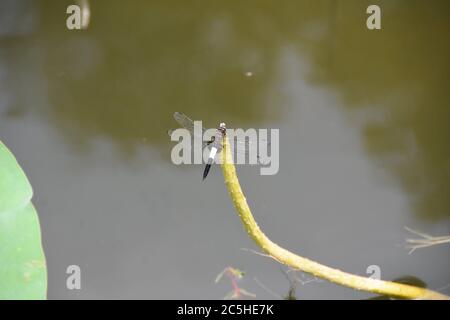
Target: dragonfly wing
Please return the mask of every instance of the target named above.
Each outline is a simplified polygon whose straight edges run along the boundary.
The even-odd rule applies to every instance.
[[[260,138],[260,142],[256,141],[243,140],[235,141],[234,146],[234,152],[248,156],[250,154],[257,154],[257,158],[259,159],[258,147],[258,143],[268,146],[267,147],[268,150],[272,142],[269,141],[265,138]]]
[[[183,113],[179,112],[175,112],[173,115],[174,119],[183,127],[190,131],[192,135],[193,133],[194,135],[194,121],[187,116]],[[202,126],[202,134],[201,132],[202,138],[205,131],[205,130]]]
[[[213,141],[202,141],[202,148],[204,148],[211,145]],[[173,133],[176,129],[169,129],[167,132],[169,136],[170,137],[171,137]],[[192,146],[194,142],[194,138],[196,138],[197,136],[194,137],[193,133],[191,131],[191,140]]]

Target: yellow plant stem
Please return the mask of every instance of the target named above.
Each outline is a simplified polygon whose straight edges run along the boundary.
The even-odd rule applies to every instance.
[[[293,253],[279,246],[268,238],[261,230],[255,220],[248,205],[238,180],[235,167],[231,160],[231,155],[229,142],[227,136],[224,139],[224,149],[222,153],[222,169],[226,186],[240,218],[248,234],[265,253],[277,261],[294,269],[302,271],[343,286],[351,288],[399,298],[420,299],[449,299],[450,297],[434,291],[409,285],[363,277],[338,270],[321,264]]]

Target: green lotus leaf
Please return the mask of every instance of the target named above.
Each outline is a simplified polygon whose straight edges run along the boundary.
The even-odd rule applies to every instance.
[[[12,154],[0,140],[0,299],[46,299],[47,283],[47,275],[45,257],[41,241],[40,229],[38,215],[31,201],[33,193],[31,186],[23,171]]]

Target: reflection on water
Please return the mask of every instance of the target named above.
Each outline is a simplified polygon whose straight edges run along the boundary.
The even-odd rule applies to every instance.
[[[400,182],[410,195],[416,212],[426,218],[450,217],[450,199],[447,195],[450,185],[450,146],[447,141],[450,134],[450,95],[448,89],[449,82],[448,78],[450,46],[445,34],[450,28],[449,12],[450,4],[446,1],[435,1],[431,4],[423,1],[408,2],[402,1],[383,5],[383,32],[371,32],[355,26],[363,19],[364,1],[357,5],[350,1],[341,1],[337,7],[337,28],[332,31],[335,45],[331,56],[331,67],[317,77],[316,81],[329,85],[338,90],[346,106],[352,110],[363,111],[365,120],[362,128],[367,148],[379,164],[389,170]],[[315,47],[308,51],[312,60],[319,66],[322,48]],[[375,120],[371,116],[373,110],[376,114]],[[317,74],[315,68],[312,73]]]
[[[206,121],[208,126],[216,126],[220,120],[238,126],[282,126],[291,113],[284,92],[290,88],[277,85],[285,75],[280,63],[287,51],[305,65],[306,72],[298,75],[311,86],[330,89],[336,93],[335,105],[343,105],[346,115],[355,126],[359,127],[365,148],[374,163],[387,173],[407,194],[414,213],[429,220],[450,217],[450,157],[449,138],[450,103],[448,78],[450,47],[446,38],[450,22],[448,1],[378,1],[382,9],[382,31],[370,31],[365,28],[365,9],[371,1],[286,1],[281,5],[273,1],[249,1],[232,3],[139,1],[126,5],[121,1],[90,1],[90,27],[83,31],[68,31],[65,27],[65,9],[70,1],[11,1],[2,1],[0,13],[0,135],[2,121],[13,121],[27,116],[41,121],[66,143],[72,155],[93,153],[98,139],[108,140],[123,158],[139,158],[143,148],[167,152],[166,130],[173,125],[171,115],[177,110],[186,112],[194,118]],[[314,105],[313,95],[305,95],[298,108]],[[89,157],[76,159],[88,168]]]
[[[418,278],[414,276],[407,276],[409,275],[398,278],[396,279],[391,280],[394,282],[411,285],[418,287],[425,288],[427,288],[427,284],[421,279]],[[388,300],[392,299],[391,297],[387,296],[376,296],[372,298],[369,299],[376,300]]]

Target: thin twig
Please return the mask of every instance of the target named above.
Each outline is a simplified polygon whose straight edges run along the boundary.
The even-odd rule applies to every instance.
[[[441,244],[450,243],[450,236],[441,236],[437,237],[429,235],[419,231],[409,228],[405,226],[405,229],[410,232],[419,236],[423,238],[415,239],[405,239],[408,244],[407,243],[406,248],[410,249],[409,254],[413,253],[416,249],[428,247]]]

